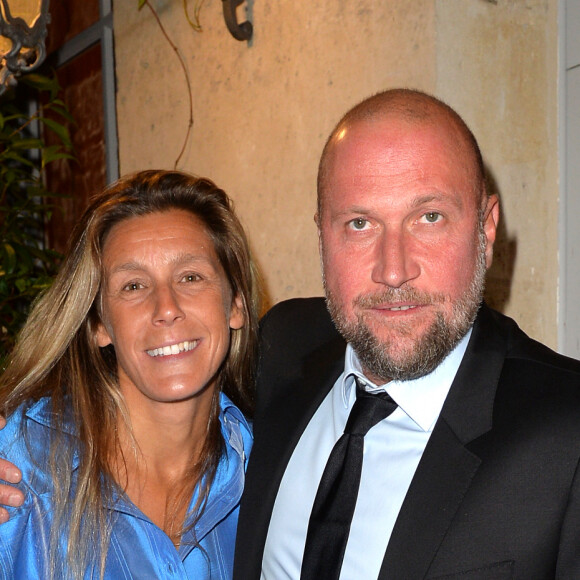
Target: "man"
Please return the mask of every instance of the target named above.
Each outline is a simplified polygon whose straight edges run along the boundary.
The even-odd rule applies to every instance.
[[[492,579],[580,578],[580,499],[576,472],[580,455],[580,363],[560,356],[525,336],[513,321],[481,305],[485,271],[490,266],[499,214],[498,199],[486,193],[481,156],[473,135],[454,111],[434,98],[415,91],[394,90],[369,98],[345,115],[327,142],[320,162],[317,217],[328,311],[322,299],[292,300],[274,307],[264,320],[254,444],[239,521],[234,578],[274,580],[330,577],[325,568],[316,577],[309,573],[311,517],[323,472],[361,391],[388,392],[397,408],[368,431],[364,439],[364,459],[354,514],[338,569],[341,580]],[[330,538],[322,547],[322,555],[333,548]]]
[[[580,455],[580,363],[556,354],[527,337],[513,321],[481,305],[486,269],[490,267],[499,214],[498,197],[486,193],[482,159],[474,137],[456,113],[438,100],[416,91],[394,90],[371,97],[346,114],[328,140],[319,166],[317,222],[329,316],[320,299],[293,300],[276,306],[263,320],[262,354],[255,425],[255,445],[249,465],[237,536],[235,578],[271,580],[332,577],[325,567],[316,575],[305,573],[305,545],[319,483],[335,442],[340,438],[356,397],[355,379],[369,391],[388,391],[398,408],[369,431],[364,440],[364,461],[356,505],[340,573],[340,579],[419,579],[580,578],[580,487],[575,475]],[[319,554],[332,549],[330,538]]]

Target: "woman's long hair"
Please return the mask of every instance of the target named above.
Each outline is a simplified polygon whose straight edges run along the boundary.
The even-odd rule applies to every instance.
[[[72,577],[81,578],[88,567],[104,569],[111,524],[102,506],[112,499],[114,487],[112,477],[121,450],[116,428],[120,416],[129,425],[117,379],[117,363],[113,346],[99,349],[96,339],[97,326],[100,322],[99,305],[103,281],[102,258],[105,238],[113,226],[129,218],[178,209],[190,212],[203,222],[214,244],[218,259],[227,277],[233,297],[241,297],[245,319],[244,327],[232,331],[229,353],[218,374],[206,439],[201,455],[176,495],[176,509],[190,498],[196,486],[200,489],[196,512],[201,513],[217,468],[223,444],[219,422],[219,391],[223,391],[245,414],[252,411],[256,350],[259,293],[256,282],[256,274],[245,234],[227,195],[210,180],[174,171],[144,171],[122,178],[93,199],[73,233],[67,255],[52,286],[35,304],[18,340],[7,367],[0,379],[0,412],[9,417],[21,403],[31,403],[46,395],[50,397],[56,428],[50,444],[50,468],[55,488],[55,515],[50,553],[50,567],[54,578],[68,569]],[[80,460],[73,485],[71,468],[75,449],[62,431],[66,416],[72,419],[80,445],[76,445]],[[68,531],[66,555],[60,555],[57,547],[63,528]]]

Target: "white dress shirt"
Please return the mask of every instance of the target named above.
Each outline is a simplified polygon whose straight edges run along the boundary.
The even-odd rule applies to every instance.
[[[464,354],[471,334],[471,329],[457,346],[431,374],[412,381],[392,381],[382,386],[373,385],[363,374],[360,363],[351,346],[347,345],[344,370],[306,428],[291,457],[282,480],[274,506],[264,551],[261,580],[296,580],[300,578],[300,571],[309,519],[320,479],[333,446],[342,434],[349,414],[356,397],[354,375],[361,377],[369,391],[387,391],[399,406],[393,413],[370,430],[365,438],[363,465],[359,492],[340,577],[341,580],[356,580],[377,578],[395,522],[412,479]]]

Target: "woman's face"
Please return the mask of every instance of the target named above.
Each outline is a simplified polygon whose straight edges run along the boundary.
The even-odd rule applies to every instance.
[[[233,297],[225,274],[217,258],[213,244],[202,221],[190,213],[181,209],[126,219],[114,226],[106,237],[103,250],[102,322],[96,333],[100,348],[112,344],[116,353],[120,387],[127,401],[172,403],[192,399],[209,387],[208,392],[214,385],[217,371],[227,355],[230,342],[230,329],[240,329],[245,322],[240,297]]]

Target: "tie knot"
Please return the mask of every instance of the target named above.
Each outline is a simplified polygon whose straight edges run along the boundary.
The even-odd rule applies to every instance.
[[[365,436],[368,431],[375,425],[383,419],[387,417],[396,409],[397,405],[391,397],[386,393],[371,394],[362,387],[358,380],[356,380],[356,401],[350,413],[344,432],[351,435],[356,435]]]

